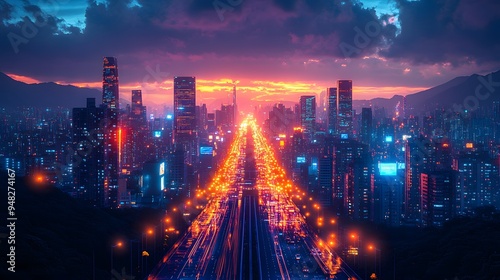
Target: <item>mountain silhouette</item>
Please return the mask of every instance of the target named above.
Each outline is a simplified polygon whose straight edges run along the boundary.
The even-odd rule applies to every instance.
[[[433,111],[438,108],[450,109],[455,104],[464,106],[468,102],[471,107],[477,99],[477,109],[494,101],[500,101],[500,70],[483,76],[475,74],[468,76],[457,77],[445,83],[417,93],[406,95],[407,112],[414,115],[419,115]],[[28,84],[15,80],[0,71],[0,97],[5,107],[50,107],[84,107],[86,103],[86,98],[95,98],[99,102],[102,96],[101,91],[97,89],[76,87],[71,85],[62,85],[51,82],[34,84]],[[399,102],[403,103],[403,96],[396,95],[391,98],[376,98],[368,100],[353,100],[353,106],[359,113],[361,107],[383,107],[391,111]],[[129,104],[129,100],[120,99],[120,103]],[[478,96],[475,95],[477,87],[481,87]]]

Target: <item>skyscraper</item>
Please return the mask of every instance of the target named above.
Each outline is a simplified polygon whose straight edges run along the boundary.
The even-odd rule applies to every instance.
[[[460,174],[461,197],[460,202],[460,214],[471,214],[476,207],[491,205],[499,206],[498,199],[499,172],[499,168],[494,159],[489,156],[487,152],[470,149],[465,150],[458,155],[458,170]]]
[[[104,118],[104,110],[95,106],[95,98],[87,98],[87,108],[73,108],[72,127],[73,142],[76,147],[76,153],[81,159],[78,163],[73,166],[73,174],[74,190],[77,197],[97,207],[103,207],[105,203],[104,174],[104,147],[102,144],[104,140],[102,132],[102,122]]]
[[[358,168],[355,172],[356,174],[352,173],[350,178],[347,174],[351,171],[353,163],[355,162],[371,164],[371,156],[368,150],[368,146],[351,139],[336,139],[333,144],[334,162],[333,173],[334,171],[333,200],[333,205],[337,213],[348,213],[349,209],[348,208],[349,205],[344,205],[347,201],[345,197],[346,193],[346,186],[350,187],[354,183],[355,175],[359,177],[360,169]],[[359,189],[366,187],[365,185],[358,185],[355,186]],[[346,183],[347,179],[352,181],[352,183]],[[369,175],[373,174],[370,168],[369,170]],[[354,194],[354,189],[351,189],[351,194]]]
[[[371,160],[367,149],[365,147],[356,159],[355,157],[352,162],[348,164],[346,174],[345,172],[344,187],[344,212],[350,217],[356,220],[373,220],[373,201],[374,179]]]
[[[455,215],[455,195],[458,176],[458,172],[450,169],[444,170],[422,173],[421,176],[421,183],[422,195],[421,200],[422,202],[423,226],[443,226],[444,222],[452,219]]]
[[[175,77],[174,80],[174,143],[178,146],[182,145],[185,149],[190,143],[196,139],[196,86],[195,77]]]
[[[433,147],[431,141],[422,136],[416,139],[412,138],[408,139],[405,145],[405,185],[404,208],[404,214],[407,222],[412,225],[422,225],[422,201],[421,174],[429,169],[429,163]]]
[[[146,109],[144,105],[143,107],[142,96],[142,91],[140,90],[132,90],[131,107],[131,119],[137,121],[146,123],[145,122],[147,121],[146,116]]]
[[[132,90],[131,103],[131,109],[129,118],[130,120],[130,131],[127,138],[127,148],[129,163],[133,169],[139,169],[146,160],[144,149],[148,140],[148,128],[146,112],[146,108],[143,104],[142,99],[142,90]]]
[[[103,106],[105,110],[104,135],[105,135],[104,152],[104,161],[105,165],[104,172],[104,185],[106,192],[106,205],[111,208],[118,206],[118,169],[119,171],[118,160],[118,139],[119,97],[118,74],[117,59],[113,57],[104,57],[103,62]]]
[[[332,135],[337,133],[337,128],[336,130],[337,120],[337,88],[328,88],[327,91],[328,101],[328,105],[327,126],[327,132]]]
[[[338,121],[337,126],[338,134],[352,136],[353,128],[353,121],[352,92],[352,80],[339,80],[337,84],[338,93],[337,104],[338,117],[337,118]]]
[[[304,134],[308,136],[310,140],[315,131],[316,119],[316,96],[300,96],[300,111],[301,125],[304,130]]]
[[[361,119],[360,139],[362,143],[366,144],[370,146],[371,142],[373,117],[372,119],[372,109],[370,108],[362,108]]]
[[[196,100],[196,84],[195,77],[174,77],[174,134],[175,164],[171,167],[177,170],[176,176],[172,176],[174,187],[188,197],[191,195],[191,190],[197,183],[198,176],[196,167],[198,159],[197,142]],[[176,165],[180,165],[180,156],[183,155],[183,164],[185,168]],[[180,174],[181,171],[185,173]]]
[[[319,187],[316,194],[320,204],[323,206],[331,206],[333,194],[333,157],[330,153],[326,155],[322,155],[319,159],[319,171],[318,177]]]
[[[117,59],[114,57],[104,57],[103,62],[103,97],[102,102],[107,108],[112,109],[119,109],[119,97],[118,74]]]

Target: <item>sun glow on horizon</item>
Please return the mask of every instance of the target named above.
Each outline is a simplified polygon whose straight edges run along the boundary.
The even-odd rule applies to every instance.
[[[295,81],[273,80],[258,80],[232,79],[224,77],[217,79],[206,79],[198,78],[196,81],[198,104],[206,104],[211,109],[217,108],[222,104],[231,104],[233,85],[236,85],[238,103],[244,104],[268,102],[274,103],[285,102],[298,102],[301,95],[314,95],[318,96],[329,87],[336,87],[336,81],[333,80],[329,83],[322,81]],[[143,101],[146,106],[167,105],[171,106],[173,98],[173,82],[172,78],[168,78],[162,81],[143,83],[134,82],[128,83],[120,83],[120,93],[121,98],[130,102],[131,96],[131,91],[139,89],[143,91]],[[357,86],[354,81],[353,92],[353,100],[366,100],[374,98],[390,98],[396,95],[406,95],[429,89],[425,87],[381,86]],[[102,88],[102,81],[75,82],[57,81],[56,83],[62,85],[71,85],[82,88],[93,88],[98,89]],[[7,74],[10,78],[26,83],[39,83],[39,80],[26,76],[11,74]]]

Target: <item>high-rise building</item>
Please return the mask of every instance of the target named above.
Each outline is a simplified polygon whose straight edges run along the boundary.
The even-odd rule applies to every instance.
[[[423,218],[423,226],[443,226],[444,222],[448,221],[455,216],[455,194],[458,176],[456,171],[450,169],[448,170],[444,170],[421,173],[421,187],[422,191],[421,200],[421,210]]]
[[[117,59],[114,57],[104,57],[103,62],[103,95],[102,102],[107,108],[114,109],[119,109],[119,95],[118,72]]]
[[[196,121],[197,119],[197,129],[198,133],[204,132],[205,133],[207,129],[207,109],[206,104],[202,104],[202,106],[196,106],[197,110]]]
[[[131,103],[128,126],[126,128],[122,125],[121,129],[127,131],[122,137],[126,141],[125,152],[126,166],[120,167],[123,168],[140,169],[142,165],[147,159],[145,149],[150,138],[146,113],[146,108],[143,104],[142,99],[142,90],[132,90]]]
[[[370,146],[371,145],[372,133],[373,120],[372,115],[372,109],[370,108],[362,108],[361,118],[360,137],[360,141],[365,144]]]
[[[214,173],[215,172],[214,167],[214,148],[213,143],[204,143],[200,145],[199,170],[199,182],[202,187],[206,187],[209,183],[209,181]]]
[[[175,77],[174,80],[174,142],[177,146],[182,145],[187,149],[196,138],[196,86],[195,77]]]
[[[208,133],[214,133],[216,130],[216,118],[215,113],[208,113],[207,116],[207,129]]]
[[[353,130],[353,118],[352,95],[352,80],[339,80],[337,84],[338,95],[337,102],[337,109],[338,113],[337,120],[337,126],[338,134],[342,136],[343,135],[352,136]]]
[[[167,165],[166,160],[155,160],[144,163],[142,173],[141,196],[140,202],[142,206],[145,206],[153,208],[158,208],[165,207],[164,195],[169,194],[168,191],[167,181],[168,181],[167,175],[167,171],[171,169]]]
[[[400,226],[401,222],[404,187],[404,172],[400,172],[397,169],[397,163],[392,162],[390,163],[379,163],[376,167],[374,197],[374,219],[376,223],[383,223],[392,226]]]
[[[337,88],[327,88],[328,104],[327,125],[327,130],[328,134],[335,135],[337,132],[336,126],[337,124],[337,114],[338,116],[337,107]]]
[[[333,198],[333,204],[337,213],[345,213],[349,205],[345,205],[346,199],[344,199],[346,183],[346,175],[352,169],[352,165],[356,161],[359,163],[363,163],[370,162],[371,160],[367,145],[362,144],[357,141],[350,139],[338,139],[333,142],[334,164],[334,169],[333,167],[334,175]],[[352,174],[351,179],[354,179],[354,175],[356,175],[360,172],[358,171]],[[370,169],[370,175],[372,173]]]
[[[104,161],[105,165],[104,184],[106,192],[106,206],[113,208],[118,206],[118,188],[119,156],[118,138],[119,128],[119,95],[117,59],[113,57],[104,57],[103,62],[103,102],[102,104],[105,109],[105,120],[104,129],[105,141],[104,145],[105,149]]]
[[[322,206],[331,206],[333,196],[332,191],[333,193],[333,158],[331,154],[326,155],[322,155],[319,159],[318,176],[318,180],[319,186],[315,195],[319,201]]]
[[[269,113],[269,135],[273,137],[277,137],[281,134],[284,134],[290,136],[293,134],[294,122],[294,114],[291,108],[287,108],[282,104],[275,104],[271,111]]]
[[[147,119],[146,114],[146,108],[143,104],[142,99],[142,91],[140,90],[132,90],[131,107],[131,119],[141,122],[146,123]]]
[[[298,185],[302,188],[307,188],[307,172],[308,174],[307,163],[308,161],[306,151],[306,145],[302,128],[295,128],[293,134],[291,147],[292,167],[292,179],[294,183]]]
[[[421,137],[408,139],[405,145],[405,185],[404,208],[405,221],[411,225],[422,225],[422,191],[420,178],[422,173],[429,170],[433,147],[433,143],[429,140],[422,136]]]
[[[373,221],[373,205],[374,177],[372,163],[367,147],[364,145],[359,145],[357,149],[358,151],[350,163],[348,163],[347,170],[344,181],[344,192],[343,196],[344,200],[344,212],[350,217],[356,220],[368,220]]]
[[[105,112],[103,108],[95,107],[95,98],[87,98],[87,108],[74,108],[72,117],[73,143],[76,147],[75,152],[75,156],[81,157],[81,160],[74,164],[73,169],[73,174],[74,190],[77,197],[97,207],[101,207],[105,206],[105,190],[104,185],[105,173],[103,136],[102,131]]]
[[[499,166],[495,163],[495,159],[490,158],[487,152],[470,149],[466,149],[468,150],[461,152],[458,158],[458,170],[460,173],[460,183],[461,189],[460,196],[460,214],[472,214],[476,207],[492,205],[498,207],[500,207],[498,184],[499,184]]]
[[[217,127],[218,127],[225,133],[233,132],[234,130],[234,107],[231,105],[226,105],[222,104],[221,109],[216,112],[217,113],[216,117]]]
[[[191,189],[195,187],[196,181],[194,178],[198,178],[197,169],[196,169],[198,158],[197,130],[196,111],[196,84],[195,77],[174,77],[174,147],[177,152],[175,154],[175,164],[170,166],[178,171],[172,179],[176,185],[183,194],[189,197],[191,194]],[[184,154],[184,164],[186,168],[181,168],[177,166],[180,163],[179,158],[181,153]],[[186,173],[179,174],[182,170]]]
[[[304,134],[308,136],[310,140],[314,134],[315,130],[316,122],[316,96],[300,96],[300,115],[301,125],[304,130]]]

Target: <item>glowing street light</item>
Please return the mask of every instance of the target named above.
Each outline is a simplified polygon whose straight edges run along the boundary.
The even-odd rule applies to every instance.
[[[114,268],[113,259],[113,249],[117,247],[119,248],[123,246],[123,243],[120,241],[115,244],[111,246],[111,258],[110,256],[111,260],[110,262],[111,264],[111,270],[115,269]]]
[[[380,258],[381,260],[381,250],[372,244],[369,244],[368,246],[368,250],[374,252],[374,271],[376,271],[372,274],[376,274],[377,272],[377,252],[379,252],[380,254]],[[381,268],[378,272],[380,273]]]

